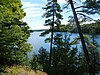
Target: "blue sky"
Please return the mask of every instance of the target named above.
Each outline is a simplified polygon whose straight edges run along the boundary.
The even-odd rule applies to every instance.
[[[47,2],[45,1],[47,0],[21,0],[22,4],[23,4],[23,8],[26,13],[26,15],[24,19],[22,20],[28,23],[27,24],[30,26],[31,29],[46,29],[50,27],[46,26],[43,25],[45,21],[45,20],[46,19],[41,17],[45,11],[41,8],[44,7]],[[65,2],[65,0],[58,0],[59,4],[63,5]],[[66,17],[65,20],[62,21],[63,24],[65,24],[67,19]],[[62,14],[64,14],[63,12]]]
[[[23,19],[23,21],[27,22],[27,23],[30,27],[30,28],[35,30],[36,29],[47,29],[50,27],[46,26],[43,25],[45,21],[45,20],[46,19],[41,17],[45,11],[41,8],[46,6],[45,5],[47,2],[47,0],[21,0],[21,1],[23,5],[24,12],[26,12],[26,15]],[[65,19],[62,20],[62,24],[67,24],[67,22],[68,18],[66,18],[72,14],[73,13],[67,13],[66,15],[66,10],[61,14],[65,17],[62,17]],[[61,6],[61,8],[64,4],[65,2],[66,4],[65,0],[58,0],[58,2]],[[100,16],[92,15],[91,16],[91,17],[96,18],[98,18]]]

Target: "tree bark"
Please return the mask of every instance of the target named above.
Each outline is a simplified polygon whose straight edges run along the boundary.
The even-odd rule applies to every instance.
[[[93,69],[93,67],[90,60],[88,50],[87,50],[85,42],[81,29],[77,16],[73,3],[73,1],[71,0],[69,0],[72,10],[74,17],[74,19],[76,23],[78,31],[81,41],[81,42],[83,49],[86,60],[88,66],[89,72],[90,75],[95,75],[95,73]]]
[[[53,41],[54,29],[54,11],[53,14],[53,20],[51,28],[51,38],[50,49],[49,62],[49,67],[51,67],[52,54],[52,51]],[[54,9],[54,1],[53,3],[53,11]]]

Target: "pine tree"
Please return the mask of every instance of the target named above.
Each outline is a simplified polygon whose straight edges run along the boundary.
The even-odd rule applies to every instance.
[[[45,20],[45,25],[48,26],[49,24],[50,28],[49,31],[46,32],[51,32],[51,38],[50,51],[49,62],[49,66],[51,66],[51,62],[52,58],[51,60],[52,52],[52,48],[53,38],[54,32],[54,28],[55,24],[57,26],[59,26],[61,22],[60,20],[62,19],[62,15],[60,14],[62,11],[60,6],[57,2],[57,0],[47,0],[47,2],[46,7],[42,8],[47,12],[43,14],[43,17],[47,18],[47,20]]]
[[[73,0],[69,0],[67,1],[71,6],[71,7],[74,17],[74,19],[76,23],[78,31],[81,41],[84,53],[87,63],[87,64],[89,68],[89,74],[91,75],[95,75],[93,68],[93,67],[90,60],[89,55],[85,42],[82,32],[80,26],[77,16],[77,14],[74,7]]]
[[[84,4],[82,11],[87,14],[99,14],[100,16],[100,0],[86,0],[82,3]]]

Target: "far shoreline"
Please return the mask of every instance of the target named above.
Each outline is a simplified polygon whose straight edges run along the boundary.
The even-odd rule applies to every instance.
[[[30,33],[36,32],[40,32],[50,30],[48,29],[38,29],[36,30],[30,30]],[[78,34],[78,32],[70,31],[62,31],[54,30],[54,32],[68,32]],[[82,32],[84,34],[91,35],[93,34]],[[100,35],[100,33],[96,33],[96,35]]]

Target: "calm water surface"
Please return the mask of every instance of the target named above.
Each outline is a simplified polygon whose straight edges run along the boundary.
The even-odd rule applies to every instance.
[[[50,34],[47,35],[43,37],[44,36],[40,37],[42,36],[38,36],[43,32],[34,32],[32,33],[31,33],[30,37],[28,39],[28,43],[30,43],[31,44],[33,48],[32,47],[32,51],[30,54],[34,53],[33,52],[38,53],[39,48],[42,47],[46,49],[48,52],[50,48],[50,46],[49,48],[50,44],[51,43],[45,43],[44,40],[49,37],[50,37]],[[100,35],[97,35],[95,40],[99,43],[100,46]],[[74,34],[76,33],[72,34],[73,35],[70,37],[72,41],[76,36],[77,38],[78,34]],[[68,34],[66,32],[62,32],[62,34]]]

